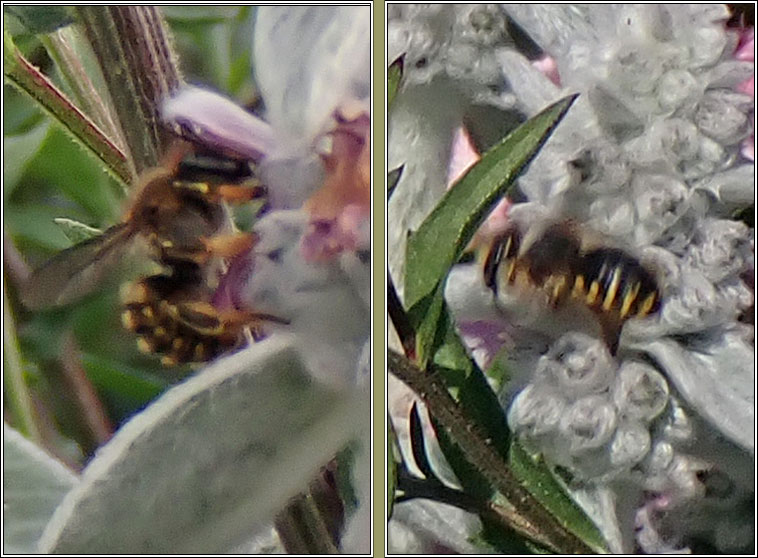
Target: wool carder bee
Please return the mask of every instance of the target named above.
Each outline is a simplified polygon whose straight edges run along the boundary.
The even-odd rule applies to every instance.
[[[645,317],[659,311],[661,303],[661,293],[654,274],[634,257],[621,249],[583,243],[579,227],[570,221],[550,224],[535,235],[529,232],[530,239],[516,226],[512,226],[491,242],[483,264],[484,283],[497,295],[499,291],[515,288],[523,292],[541,296],[547,306],[555,309],[577,304],[588,309],[597,317],[604,339],[612,353],[616,352],[622,326],[628,319]]]
[[[161,361],[166,366],[209,360],[240,345],[244,340],[244,328],[254,328],[264,321],[283,321],[274,316],[233,308],[217,308],[213,303],[213,296],[226,260],[250,250],[255,242],[254,233],[233,232],[224,204],[246,202],[264,195],[265,189],[254,176],[249,163],[202,152],[190,144],[178,141],[170,150],[163,165],[146,173],[140,182],[135,199],[122,222],[108,229],[102,234],[59,253],[33,273],[25,287],[23,299],[28,308],[35,309],[71,303],[94,291],[131,247],[139,245],[160,270],[138,280],[123,290],[124,311],[122,317],[123,326],[139,335],[138,346],[142,351],[163,354]]]

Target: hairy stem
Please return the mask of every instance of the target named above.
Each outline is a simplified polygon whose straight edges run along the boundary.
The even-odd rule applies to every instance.
[[[112,108],[96,87],[85,69],[79,54],[73,45],[82,47],[86,44],[77,39],[74,28],[70,26],[56,31],[47,35],[41,35],[40,38],[48,53],[54,61],[64,79],[71,90],[78,105],[111,139],[122,151],[126,151],[125,142],[122,134],[111,114]]]
[[[430,370],[422,371],[409,360],[395,351],[388,350],[388,369],[417,393],[428,407],[430,412],[445,428],[451,437],[464,453],[467,459],[506,499],[513,507],[520,531],[530,533],[530,537],[539,544],[559,553],[594,553],[593,549],[562,525],[522,486],[492,445],[473,422],[465,417],[460,407],[450,395],[441,378]]]
[[[8,82],[22,92],[28,95],[57,121],[69,133],[102,162],[112,175],[126,184],[132,181],[133,173],[128,164],[126,155],[97,125],[68,99],[53,83],[25,58],[12,42],[7,33],[4,39],[4,73]]]
[[[167,146],[169,137],[160,122],[160,108],[162,101],[180,86],[181,78],[167,29],[158,8],[147,6],[109,6],[81,5],[74,8],[99,63],[137,173],[156,165]]]

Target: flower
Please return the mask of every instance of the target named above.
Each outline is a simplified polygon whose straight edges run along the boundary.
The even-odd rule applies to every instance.
[[[470,134],[482,136],[495,119],[510,128],[571,91],[581,95],[537,158],[518,180],[518,193],[490,225],[490,238],[515,221],[536,234],[554,222],[572,221],[599,237],[601,245],[619,248],[655,270],[663,298],[661,311],[653,317],[626,322],[615,355],[608,350],[595,319],[550,309],[522,293],[488,291],[477,264],[458,265],[447,279],[446,298],[463,337],[483,366],[504,346],[513,375],[498,393],[512,428],[528,446],[567,470],[574,482],[568,487],[601,527],[613,551],[695,549],[703,539],[724,552],[751,547],[750,518],[723,512],[729,502],[742,509],[754,497],[749,474],[754,448],[753,359],[754,231],[731,215],[754,203],[754,165],[743,143],[752,136],[753,98],[743,92],[754,66],[744,55],[733,56],[739,38],[724,27],[729,13],[724,5],[508,5],[498,6],[399,6],[389,13],[390,54],[405,52],[407,89],[396,98],[391,117],[389,168],[406,165],[390,204],[390,269],[397,283],[402,278],[405,237],[440,199],[454,130],[463,123]],[[610,489],[613,498],[599,498]],[[604,506],[587,505],[593,498]]]
[[[337,342],[344,333],[356,344],[350,364],[325,366],[324,381],[355,382],[358,358],[368,335],[368,275],[355,269],[368,266],[370,254],[369,75],[368,10],[361,8],[329,8],[315,7],[291,10],[260,8],[254,39],[257,81],[266,104],[265,122],[225,98],[202,89],[186,88],[164,105],[164,118],[209,147],[254,161],[269,194],[269,208],[254,228],[258,240],[252,253],[233,261],[216,298],[224,303],[281,316],[288,324],[275,330],[297,331],[307,338],[313,334],[314,352],[328,350],[319,340],[322,334]],[[299,33],[298,47],[284,40]],[[319,327],[322,320],[334,328]]]
[[[242,308],[274,314],[286,320],[286,325],[272,324],[265,333],[272,338],[291,335],[313,377],[327,385],[364,392],[369,390],[370,240],[370,70],[369,7],[338,7],[272,8],[259,7],[253,43],[257,82],[266,104],[265,123],[227,100],[203,90],[187,89],[166,104],[164,116],[218,149],[231,151],[255,161],[269,193],[269,209],[253,228],[258,240],[252,252],[233,261],[226,276],[222,278],[217,300]],[[345,538],[349,550],[367,550],[369,483],[367,457],[357,461],[355,474],[361,505]],[[368,443],[368,430],[360,430],[364,445]]]

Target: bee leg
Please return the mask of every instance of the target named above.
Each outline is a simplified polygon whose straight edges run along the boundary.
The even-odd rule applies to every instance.
[[[242,203],[266,196],[266,188],[256,181],[255,183],[242,185],[232,185],[222,184],[214,187],[214,192],[219,199],[232,203]]]
[[[229,234],[221,234],[202,239],[201,240],[208,253],[223,258],[231,258],[250,251],[257,242],[257,236],[253,233],[231,233]]]
[[[615,356],[617,352],[618,348],[623,321],[621,321],[617,318],[606,313],[598,313],[598,317],[602,330],[603,339],[607,346],[611,355]]]
[[[170,315],[175,320],[191,330],[195,333],[207,336],[213,336],[220,335],[224,330],[224,325],[217,309],[209,303],[204,301],[189,301],[173,304],[163,301],[162,308],[166,314]]]
[[[237,327],[245,326],[250,327],[255,330],[257,325],[263,322],[271,322],[285,325],[290,323],[289,320],[273,315],[245,310],[229,309],[218,312],[223,323]]]
[[[545,287],[548,297],[549,304],[554,308],[558,308],[563,301],[568,297],[568,288],[570,280],[565,275],[551,275],[545,282]]]

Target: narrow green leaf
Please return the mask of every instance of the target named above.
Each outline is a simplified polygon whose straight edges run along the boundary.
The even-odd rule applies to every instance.
[[[503,467],[507,462],[516,478],[559,522],[585,542],[599,551],[604,551],[603,537],[593,523],[566,493],[564,489],[544,463],[533,460],[511,436],[502,407],[484,374],[470,357],[462,343],[447,312],[447,308],[443,306],[437,319],[443,341],[435,343],[433,366],[435,371],[441,374],[448,389],[461,406],[465,415],[484,432],[493,447],[503,458]],[[499,497],[492,486],[481,473],[471,466],[470,457],[466,455],[448,437],[443,429],[437,428],[438,438],[447,460],[468,493],[483,499]],[[496,539],[491,531],[486,538],[492,544],[497,544]],[[510,448],[506,461],[506,448]]]
[[[3,177],[4,181],[3,188],[3,200],[7,201],[22,177],[29,164],[42,145],[48,132],[48,125],[44,121],[42,124],[34,127],[26,133],[13,136],[5,136],[3,144]]]
[[[87,211],[87,220],[91,217],[94,224],[112,224],[122,213],[122,200],[117,194],[117,187],[108,174],[104,173],[102,165],[85,151],[78,142],[74,141],[60,127],[52,126],[34,158],[27,167],[25,176],[30,182],[53,185],[55,189]],[[59,211],[57,217],[75,217]]]
[[[21,22],[29,33],[48,33],[67,25],[73,23],[74,20],[67,7],[63,6],[49,5],[28,5],[24,6],[11,5],[3,7],[6,13],[15,17]]]
[[[434,369],[442,375],[446,385],[463,409],[467,417],[482,428],[493,446],[505,460],[511,438],[504,412],[485,376],[473,359],[469,356],[458,335],[446,308],[443,308],[441,324],[444,329],[443,342],[435,352],[433,364]]]
[[[436,292],[421,301],[408,312],[409,319],[416,329],[416,362],[420,368],[424,368],[434,353],[434,349],[440,345],[441,341],[440,337],[444,304],[442,285],[441,282]]]
[[[66,218],[55,218],[54,220],[55,224],[59,226],[64,235],[74,244],[93,238],[102,234],[102,230],[94,228],[75,220]]]
[[[510,373],[504,359],[502,357],[506,350],[507,349],[502,349],[495,357],[488,368],[484,372],[485,376],[492,387],[493,391],[498,392],[503,385],[510,376]]]
[[[422,299],[432,293],[458,258],[478,227],[498,200],[506,194],[510,186],[543,145],[576,98],[574,94],[552,105],[508,135],[504,140],[487,152],[445,196],[417,231],[409,237],[406,254],[406,265],[405,298],[407,307],[411,308]]]
[[[599,530],[583,511],[566,493],[563,487],[557,480],[544,461],[532,458],[517,441],[511,444],[509,461],[512,471],[527,490],[567,528],[587,544],[595,548],[598,553],[607,553],[605,540]]]
[[[207,5],[203,6],[197,5],[191,6],[167,5],[160,8],[163,14],[172,24],[179,23],[211,25],[216,24],[225,23],[237,17],[240,9],[238,6],[211,6]]]
[[[3,113],[4,118],[3,123],[3,131],[5,139],[29,133],[35,128],[48,125],[44,115],[27,95],[13,88],[4,88]],[[8,157],[5,153],[4,159],[7,161]],[[4,190],[7,186],[8,185],[4,185]]]
[[[130,400],[137,408],[143,406],[153,400],[169,386],[169,381],[159,382],[155,377],[111,359],[91,353],[82,353],[82,363],[87,372],[87,376],[98,389],[106,393]]]
[[[482,372],[468,354],[455,329],[446,307],[442,306],[438,322],[441,340],[435,352],[432,366],[442,377],[446,386],[453,397],[461,406],[465,416],[481,428],[505,462],[510,435],[504,413]],[[471,464],[470,456],[466,456],[462,451],[435,422],[435,426],[443,453],[467,492],[483,500],[491,498],[494,494],[494,489],[481,472],[476,470]]]
[[[403,75],[404,65],[404,54],[390,64],[388,68],[387,100],[389,110],[394,100],[399,89],[399,86]]]
[[[29,388],[24,379],[23,362],[16,332],[15,319],[11,311],[5,284],[2,289],[3,307],[3,361],[4,399],[20,431],[36,442],[42,442],[42,436],[35,417],[34,406]]]
[[[491,425],[481,424],[476,408],[480,402],[459,397],[459,404],[452,399],[440,377],[445,372],[435,368],[422,370],[392,349],[388,353],[388,367],[394,374],[421,395],[432,414],[443,451],[467,494],[479,499],[490,500],[496,506],[512,510],[498,522],[505,521],[508,529],[512,528],[540,545],[560,553],[589,553],[591,547],[565,526],[562,519],[555,516],[527,491],[508,465],[507,444],[491,436],[493,432],[507,430],[502,410],[494,411],[498,406],[492,393],[482,399],[482,408],[491,409],[498,419]],[[474,387],[482,378],[481,371],[467,375]],[[469,391],[469,382],[461,381],[459,392]],[[446,357],[454,362],[458,360],[453,349]],[[479,389],[480,393],[487,394],[486,381]],[[479,370],[472,362],[472,373]],[[449,436],[449,445],[443,440]]]
[[[432,422],[434,426],[438,442],[447,462],[462,486],[465,493],[481,501],[486,501],[494,497],[496,493],[494,488],[481,471],[474,465],[466,454],[453,440],[439,421],[433,418]]]

